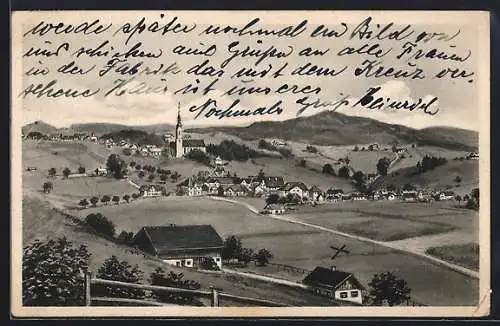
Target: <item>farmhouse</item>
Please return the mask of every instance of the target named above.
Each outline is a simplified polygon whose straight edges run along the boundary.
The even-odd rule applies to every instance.
[[[277,205],[273,204],[269,204],[271,205],[267,205],[261,212],[263,214],[273,214],[277,215],[284,214],[285,212],[285,208],[282,206]]]
[[[335,188],[331,188],[327,190],[326,195],[326,199],[329,200],[334,201],[338,201],[342,200],[343,190],[341,189]]]
[[[321,295],[340,300],[362,304],[362,292],[364,289],[360,283],[353,275],[353,274],[337,270],[333,267],[331,268],[317,267],[305,277],[302,283],[308,286],[314,292]]]
[[[446,200],[450,200],[454,199],[455,195],[453,191],[444,191],[439,194],[438,200],[442,201]]]
[[[282,196],[286,196],[289,194],[293,194],[297,195],[302,198],[307,197],[308,197],[308,188],[304,183],[300,182],[287,182],[280,190]]]
[[[164,261],[165,263],[182,267],[197,268],[206,259],[212,259],[218,267],[222,268],[221,254],[223,246],[223,242],[220,236],[211,225],[190,225],[178,226],[173,224],[169,226],[144,226],[133,238],[132,245]]]
[[[139,192],[140,193],[142,197],[159,197],[163,195],[165,191],[163,187],[154,185],[144,185],[140,187]]]
[[[318,186],[314,185],[309,189],[309,198],[314,201],[323,201],[324,199],[324,193]]]
[[[468,160],[479,160],[479,154],[474,152],[472,152],[468,154],[466,158]]]
[[[105,176],[109,173],[108,172],[107,168],[103,167],[100,167],[95,169],[95,175],[98,176]]]

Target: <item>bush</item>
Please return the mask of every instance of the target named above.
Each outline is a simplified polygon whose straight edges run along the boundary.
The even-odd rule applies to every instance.
[[[260,249],[254,256],[254,261],[260,266],[266,266],[273,257],[273,256],[269,250],[267,249]]]
[[[312,153],[318,153],[318,149],[316,147],[309,145],[306,146],[306,151]]]
[[[462,177],[457,175],[454,180],[456,183],[460,183],[462,181]]]
[[[42,242],[38,240],[23,249],[22,266],[22,300],[24,306],[75,306],[84,305],[84,291],[83,278],[80,272],[85,272],[88,267],[88,262],[90,255],[86,246],[74,247],[73,244],[64,237],[53,240]]]
[[[389,306],[399,305],[410,299],[411,289],[407,286],[407,282],[405,280],[398,278],[391,272],[387,272],[385,273],[375,274],[369,284],[370,289],[369,294],[373,304],[376,305],[383,305],[386,301]]]
[[[134,237],[134,233],[132,232],[122,231],[117,238],[117,242],[121,244],[130,245]]]
[[[119,261],[116,256],[112,256],[107,259],[99,269],[96,276],[102,279],[138,284],[142,281],[144,273],[139,269],[138,265],[132,266],[127,261]],[[98,296],[120,298],[142,299],[145,295],[145,291],[141,289],[135,289],[133,288],[110,285],[97,284],[92,289],[95,294],[92,295]]]
[[[108,220],[107,218],[100,213],[93,213],[88,215],[85,219],[85,220],[89,226],[90,226],[95,230],[101,233],[109,236],[114,237],[115,233],[115,226],[113,222]]]
[[[95,196],[90,199],[90,203],[95,207],[98,202],[99,202],[99,198]]]
[[[335,172],[332,165],[329,163],[328,163],[324,165],[322,169],[322,173],[327,174],[335,175],[334,174]]]
[[[201,287],[198,282],[191,280],[185,280],[183,273],[175,273],[170,271],[167,276],[162,268],[156,268],[149,278],[152,285],[170,287],[174,287],[193,290],[197,290]],[[186,305],[204,306],[196,297],[196,295],[172,293],[164,291],[152,291],[153,297],[162,302]]]
[[[81,201],[80,199],[79,205],[83,207],[83,208],[87,207],[89,203],[87,199],[82,199]]]
[[[209,270],[216,271],[220,270],[219,266],[216,263],[213,258],[209,257],[204,257],[200,263],[199,267],[204,270]]]
[[[78,173],[80,174],[84,174],[86,171],[85,167],[81,166],[78,168]]]

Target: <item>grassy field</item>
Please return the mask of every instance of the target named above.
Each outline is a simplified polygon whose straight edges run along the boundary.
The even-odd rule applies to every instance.
[[[479,270],[479,245],[476,243],[470,243],[466,244],[436,247],[428,248],[427,253],[438,258],[449,261],[462,266],[475,270]]]
[[[145,225],[194,224],[212,224],[221,236],[236,235],[242,238],[244,246],[255,249],[268,248],[274,256],[273,262],[295,266],[310,270],[318,266],[336,265],[339,269],[353,272],[363,284],[367,284],[375,272],[393,271],[409,282],[415,300],[434,305],[472,305],[477,303],[477,281],[413,256],[401,253],[379,246],[333,235],[329,233],[290,223],[271,219],[250,212],[244,207],[230,203],[201,199],[166,197],[168,198],[137,201],[128,205],[100,207],[78,212],[82,216],[94,211],[99,211],[115,223],[119,232],[123,230],[135,232]],[[344,243],[351,252],[349,255],[341,255],[332,262],[330,245],[342,245]],[[274,273],[279,277],[283,276],[272,270],[265,270],[264,273]]]
[[[37,239],[43,240],[65,236],[76,245],[86,245],[91,254],[90,263],[90,269],[96,271],[108,257],[115,255],[121,260],[125,260],[133,265],[138,264],[140,269],[145,273],[145,279],[156,267],[163,267],[166,271],[171,270],[178,273],[183,272],[185,279],[197,280],[205,290],[211,285],[221,288],[225,292],[237,295],[272,300],[300,306],[324,306],[332,304],[317,296],[298,288],[293,288],[232,275],[207,274],[169,266],[133,253],[126,247],[118,245],[95,235],[86,228],[75,224],[64,216],[51,208],[50,204],[43,199],[23,197],[23,247]],[[240,305],[221,299],[221,306],[238,306]]]
[[[297,219],[312,223],[361,235],[377,240],[390,241],[429,234],[439,233],[454,230],[461,230],[468,235],[470,241],[478,241],[478,233],[479,220],[477,211],[456,208],[449,202],[415,203],[396,201],[382,201],[378,202],[362,201],[355,202],[327,203],[314,207],[301,207],[291,215]]]

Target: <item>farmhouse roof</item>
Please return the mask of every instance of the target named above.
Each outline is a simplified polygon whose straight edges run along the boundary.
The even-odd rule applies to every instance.
[[[314,185],[308,190],[311,192],[315,192],[320,193],[324,192],[316,185]]]
[[[212,177],[208,179],[207,182],[212,183],[218,182],[219,184],[224,185],[233,185],[235,180],[235,178],[229,177]]]
[[[183,146],[186,147],[205,147],[205,144],[203,139],[183,139]]]
[[[143,232],[145,233],[151,244],[156,250],[157,255],[162,255],[181,251],[214,248],[223,248],[223,242],[220,236],[211,225],[183,225],[181,226],[175,225],[169,226],[147,226],[143,227],[136,236]]]
[[[303,279],[302,283],[306,284],[315,285],[320,285],[328,287],[337,288],[349,279],[351,281],[358,287],[362,288],[361,284],[354,278],[353,274],[337,270],[330,269],[322,267],[317,267]]]
[[[331,195],[340,194],[344,193],[342,189],[335,188],[331,188],[327,190],[327,194]]]

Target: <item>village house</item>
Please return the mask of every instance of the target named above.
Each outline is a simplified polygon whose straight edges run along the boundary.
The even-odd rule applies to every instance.
[[[350,195],[350,199],[355,201],[366,200],[367,200],[366,196],[363,193],[359,192],[352,192]]]
[[[479,160],[479,154],[474,152],[472,152],[468,154],[466,158],[468,160]]]
[[[327,190],[326,195],[326,200],[334,201],[338,201],[342,200],[343,190],[341,189],[335,188],[331,188]]]
[[[403,191],[401,197],[403,201],[416,201],[417,199],[417,191],[412,190],[410,191]]]
[[[285,209],[284,206],[279,205],[275,204],[269,204],[271,205],[267,205],[261,212],[261,214],[267,214],[280,215],[285,213]]]
[[[452,191],[444,191],[439,194],[438,200],[440,201],[453,200],[455,197],[455,193]]]
[[[159,197],[165,194],[165,190],[164,187],[156,185],[144,185],[140,187],[139,192],[142,197]]]
[[[379,151],[380,149],[380,148],[379,144],[375,143],[372,144],[371,143],[368,147],[368,150],[371,151]]]
[[[301,182],[287,182],[280,190],[280,194],[283,198],[289,194],[296,195],[300,197],[301,198],[308,198],[308,186]]]
[[[282,147],[286,146],[286,144],[283,140],[277,139],[273,139],[271,142],[272,145],[276,147]]]
[[[227,197],[234,197],[245,196],[247,193],[246,189],[240,185],[222,185],[223,191],[223,195]]]
[[[331,298],[334,298],[338,300],[347,301],[362,304],[363,302],[362,295],[364,288],[354,276],[353,274],[337,270],[335,267],[327,268],[321,267],[317,267],[305,277],[302,282],[303,284],[308,286],[314,293]]]
[[[95,176],[107,176],[108,172],[107,168],[105,167],[99,167],[94,170],[95,174]]]
[[[318,186],[314,185],[309,189],[308,197],[313,201],[323,201],[324,199],[324,193]]]
[[[214,228],[210,225],[186,225],[180,226],[172,224],[169,226],[145,226],[135,235],[132,242],[132,246],[139,248],[145,252],[162,260],[166,263],[180,267],[197,268],[206,259],[211,259],[220,268],[222,268],[222,262],[221,255],[223,246],[223,242],[221,238]]]

